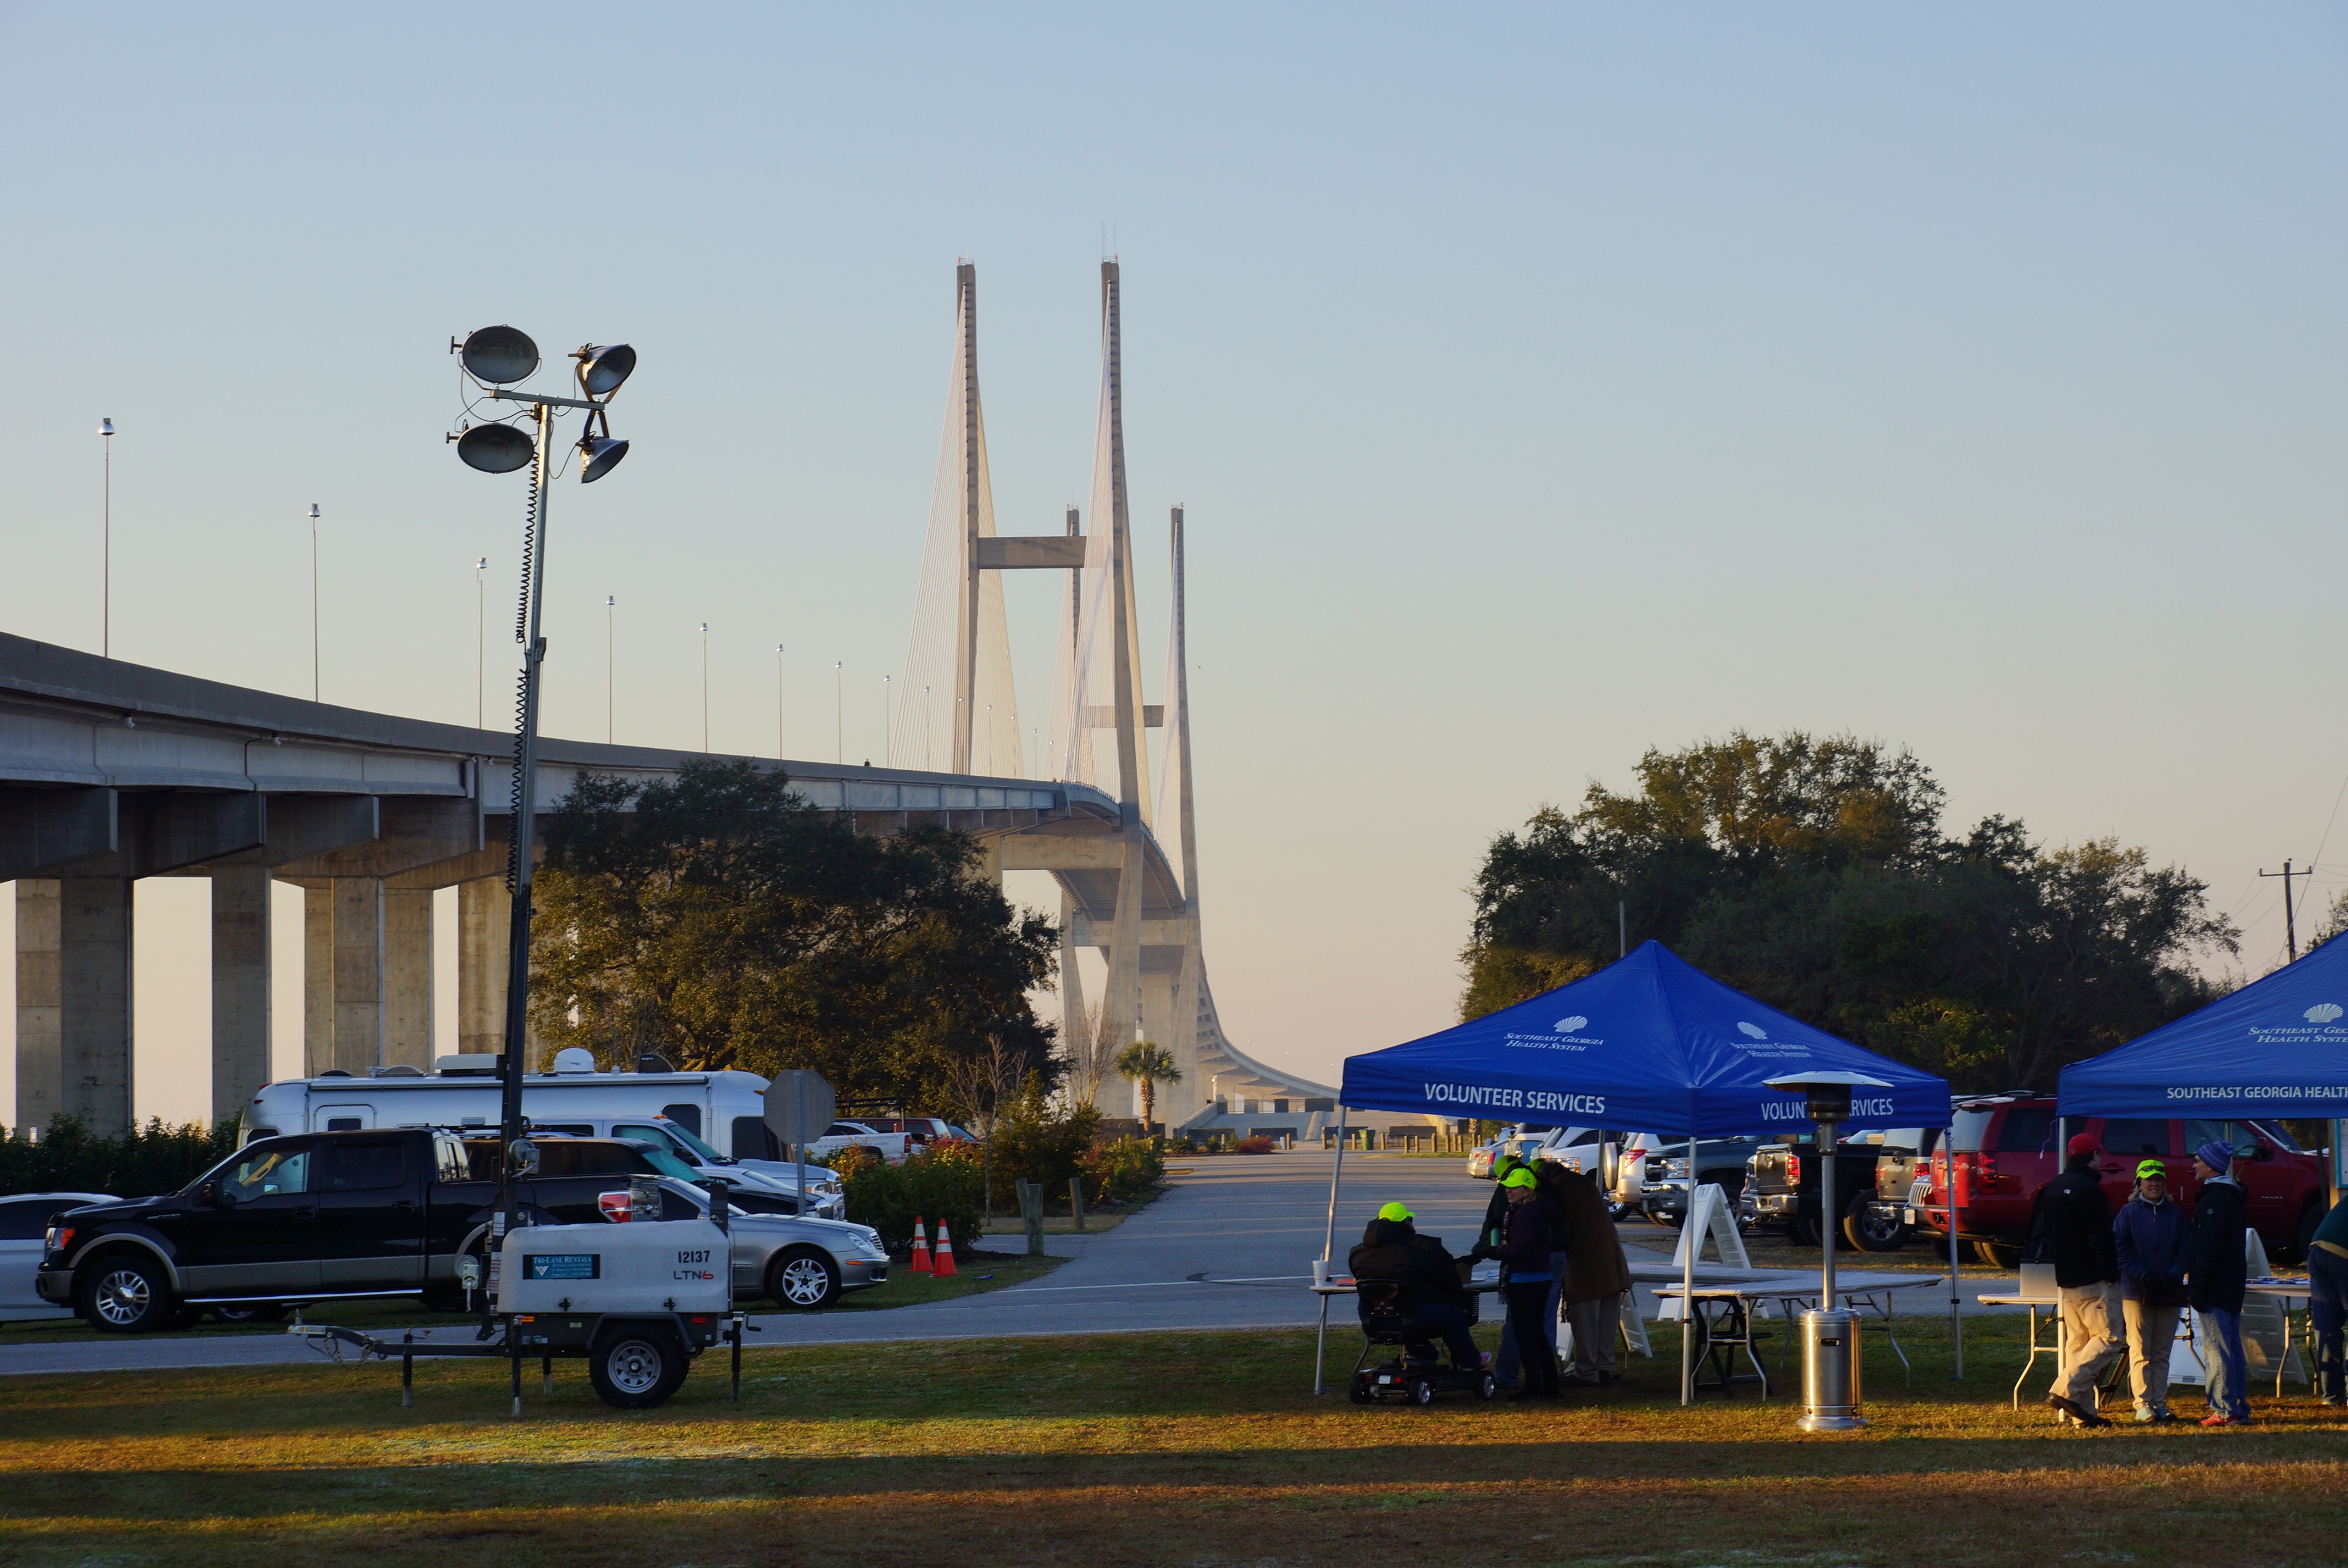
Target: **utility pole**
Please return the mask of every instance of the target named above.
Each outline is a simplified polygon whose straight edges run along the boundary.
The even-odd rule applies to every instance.
[[[110,657],[110,446],[115,429],[109,417],[102,418],[99,432],[102,437],[103,466],[102,537],[102,626],[101,658]]]
[[[314,702],[320,701],[319,657],[320,630],[318,547],[318,525],[321,514],[318,505],[314,502],[309,509],[308,517],[311,525],[313,548]]]
[[[700,623],[702,678],[703,752],[709,752],[708,646],[707,639],[708,624],[705,621]]]
[[[613,743],[615,733],[615,595],[606,595],[607,620],[607,744]]]
[[[2285,882],[2283,904],[2286,917],[2287,961],[2295,961],[2296,956],[2294,901],[2291,891],[2292,877],[2312,877],[2312,869],[2293,871],[2291,859],[2287,858],[2281,872],[2270,872],[2261,868],[2258,873],[2260,877],[2281,876]]]
[[[476,558],[477,602],[477,730],[485,725],[486,618],[484,576],[487,558]]]

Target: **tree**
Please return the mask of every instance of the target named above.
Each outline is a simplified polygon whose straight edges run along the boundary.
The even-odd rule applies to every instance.
[[[1462,1016],[1476,1017],[1592,971],[1617,957],[1617,899],[1627,905],[1632,938],[1656,938],[1692,962],[1789,1013],[1971,1087],[2050,1086],[2061,1064],[2123,1042],[2218,994],[2191,965],[2197,954],[2234,950],[2234,928],[2207,910],[2204,884],[2111,838],[2051,849],[2034,845],[2020,822],[1991,815],[1959,841],[1941,834],[1942,789],[1913,755],[1850,738],[1738,734],[1672,753],[1651,751],[1640,762],[1641,790],[1620,795],[1593,784],[1576,814],[1545,806],[1520,833],[1496,835],[1478,880]]]
[[[808,805],[780,772],[695,759],[674,780],[646,784],[585,774],[550,818],[534,925],[530,1008],[533,1020],[552,1046],[582,1045],[608,1063],[652,1050],[691,1070],[816,1068],[846,1096],[921,1103],[953,1093],[953,1063],[1004,1046],[1025,1074],[1051,1071],[1052,1031],[1033,1015],[1027,993],[1049,985],[1056,935],[1045,916],[1014,909],[978,871],[977,845],[969,835],[929,825],[874,837]]]
[[[991,1218],[991,1160],[995,1126],[1017,1095],[1028,1068],[1025,1058],[999,1037],[991,1037],[983,1054],[974,1052],[959,1057],[947,1063],[947,1075],[963,1108],[963,1122],[980,1137],[983,1217]]]
[[[1159,1082],[1178,1083],[1183,1078],[1169,1051],[1153,1042],[1138,1040],[1127,1047],[1117,1057],[1114,1069],[1120,1076],[1139,1084],[1142,1100],[1142,1120],[1145,1135],[1154,1122],[1154,1094]]]

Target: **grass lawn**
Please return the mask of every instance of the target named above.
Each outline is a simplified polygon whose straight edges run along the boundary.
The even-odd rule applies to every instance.
[[[2069,1435],[2005,1399],[2021,1353],[2018,1325],[1969,1325],[1968,1381],[1950,1383],[1943,1344],[1920,1321],[1906,1337],[1919,1362],[1912,1397],[1881,1346],[1869,1350],[1871,1429],[1842,1438],[1801,1438],[1786,1400],[1676,1405],[1676,1358],[1629,1362],[1629,1381],[1541,1408],[1447,1399],[1430,1410],[1359,1407],[1309,1393],[1312,1335],[1290,1331],[753,1351],[738,1409],[714,1357],[662,1410],[624,1416],[596,1403],[576,1362],[517,1421],[504,1416],[501,1367],[420,1366],[416,1409],[399,1408],[396,1368],[317,1367],[0,1379],[0,1560],[12,1564],[447,1564],[479,1548],[500,1564],[1221,1563],[1840,1564],[2333,1564],[2348,1527],[2348,1421],[2297,1393],[2244,1430],[2135,1429]]]
[[[958,1274],[943,1278],[911,1272],[902,1257],[893,1262],[889,1281],[864,1290],[847,1292],[826,1312],[869,1311],[916,1305],[985,1292],[1037,1278],[1066,1260],[1056,1257],[1030,1258],[1023,1254],[957,1251]],[[474,1322],[466,1315],[432,1312],[416,1302],[395,1300],[323,1301],[302,1309],[306,1321],[369,1329],[394,1329]],[[106,1338],[77,1317],[14,1322],[0,1326],[0,1347]],[[195,1327],[179,1333],[205,1337],[284,1333],[283,1322],[225,1326],[208,1317]],[[745,1310],[759,1316],[782,1312],[772,1301],[756,1297],[740,1302]]]

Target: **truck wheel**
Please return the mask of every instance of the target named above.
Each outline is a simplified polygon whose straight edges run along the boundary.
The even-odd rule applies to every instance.
[[[1910,1228],[1899,1218],[1897,1210],[1875,1203],[1867,1194],[1855,1198],[1843,1222],[1843,1235],[1855,1250],[1864,1253],[1887,1253],[1904,1249],[1910,1236]]]
[[[2017,1245],[1987,1241],[1975,1241],[1973,1245],[1976,1259],[1986,1266],[2002,1270],[2012,1270],[2019,1266],[2022,1249]]]
[[[144,1333],[160,1329],[174,1314],[178,1305],[161,1265],[138,1252],[118,1251],[84,1265],[77,1274],[76,1285],[77,1306],[81,1317],[100,1333]]]
[[[1787,1235],[1793,1245],[1802,1247],[1814,1247],[1821,1245],[1823,1237],[1816,1216],[1805,1209],[1799,1211],[1787,1221]]]
[[[687,1359],[672,1335],[649,1326],[629,1324],[609,1333],[589,1356],[591,1380],[599,1397],[612,1407],[626,1409],[652,1409],[666,1401],[685,1381]]]
[[[767,1279],[767,1295],[785,1308],[813,1310],[834,1305],[840,1294],[841,1283],[839,1268],[828,1255],[816,1247],[803,1246],[787,1250],[770,1266]]]

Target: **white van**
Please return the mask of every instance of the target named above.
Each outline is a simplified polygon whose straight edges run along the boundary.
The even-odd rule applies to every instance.
[[[534,1128],[582,1136],[647,1137],[664,1144],[704,1173],[787,1194],[796,1193],[796,1165],[780,1159],[780,1147],[764,1121],[767,1079],[755,1073],[727,1070],[702,1072],[600,1072],[588,1052],[568,1050],[557,1053],[555,1071],[525,1075],[522,1109]],[[384,1127],[497,1128],[502,1106],[494,1055],[441,1056],[431,1074],[403,1067],[377,1069],[363,1078],[341,1071],[265,1085],[252,1100],[242,1117],[242,1143],[293,1132],[355,1131]],[[829,1172],[810,1170],[808,1197],[817,1215],[829,1214],[841,1202]]]

